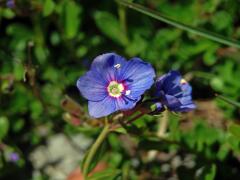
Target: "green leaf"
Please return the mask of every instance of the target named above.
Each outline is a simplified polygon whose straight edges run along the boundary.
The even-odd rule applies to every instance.
[[[127,134],[127,130],[125,128],[121,127],[120,128],[114,129],[114,133],[115,132],[123,134]]]
[[[209,31],[194,27],[191,26],[177,21],[170,18],[163,14],[145,7],[135,3],[131,3],[125,0],[115,0],[120,4],[137,11],[146,15],[173,26],[178,28],[204,37],[215,41],[223,44],[235,47],[240,48],[240,42],[237,41],[232,39],[227,38],[223,36]]]
[[[205,166],[199,169],[199,173],[195,176],[197,176],[196,179],[205,180],[214,180],[214,179],[216,175],[216,170],[217,168],[215,164],[206,164]]]
[[[4,9],[2,15],[4,17],[8,19],[11,19],[15,17],[15,14],[13,10],[11,9]]]
[[[12,128],[14,132],[18,132],[23,128],[25,123],[24,119],[17,119],[14,123]]]
[[[5,117],[0,117],[0,141],[7,135],[9,127],[9,123],[7,118]]]
[[[117,18],[110,13],[106,12],[99,11],[94,14],[94,18],[97,26],[102,32],[104,34],[117,43],[118,43],[123,46],[127,44],[128,40],[123,31],[121,31],[121,27],[119,22],[118,22]]]
[[[81,20],[81,18],[79,16],[82,10],[74,1],[67,1],[65,5],[65,28],[66,36],[69,40],[70,39],[76,36],[78,32]]]
[[[222,95],[220,95],[216,94],[217,98],[221,99],[222,100],[238,108],[240,108],[240,103],[229,98]]]
[[[214,163],[211,167],[211,168],[207,174],[206,174],[204,179],[207,180],[214,180],[216,173],[216,166]]]
[[[41,102],[39,101],[34,100],[32,101],[31,101],[30,105],[31,113],[31,117],[34,119],[36,119],[41,116],[41,115],[43,111],[43,107]]]
[[[109,168],[105,170],[100,172],[95,173],[91,176],[88,178],[86,179],[89,180],[112,180],[116,178],[117,176],[121,175],[121,170],[115,169],[109,169]]]
[[[131,42],[126,48],[127,55],[128,53],[131,56],[135,56],[139,54],[145,50],[147,46],[147,43],[143,38],[136,34]]]
[[[45,0],[43,7],[43,16],[45,16],[45,17],[50,15],[54,10],[55,4],[53,0]]]
[[[229,137],[227,139],[227,143],[230,145],[231,149],[237,152],[239,152],[240,148],[238,147],[240,147],[240,143],[239,138],[235,138],[237,137],[233,135],[229,135]]]
[[[125,180],[129,179],[131,177],[129,176],[130,174],[131,165],[129,161],[128,161],[124,163],[122,167],[122,179]]]
[[[240,125],[234,123],[232,124],[228,127],[228,131],[233,135],[239,139],[240,139]]]
[[[35,52],[35,54],[38,59],[40,63],[44,63],[46,60],[48,53],[47,49],[46,49],[42,46],[36,46],[34,50]]]
[[[232,18],[230,14],[226,11],[218,11],[214,14],[215,15],[210,18],[212,19],[210,19],[215,28],[219,30],[222,30],[226,28],[231,27],[231,26],[233,22],[232,23]]]

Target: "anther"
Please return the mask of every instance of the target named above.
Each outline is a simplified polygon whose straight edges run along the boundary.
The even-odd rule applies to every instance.
[[[129,90],[128,90],[124,93],[127,95],[129,95],[131,91]]]
[[[116,68],[119,69],[121,66],[121,64],[117,64],[113,66]]]

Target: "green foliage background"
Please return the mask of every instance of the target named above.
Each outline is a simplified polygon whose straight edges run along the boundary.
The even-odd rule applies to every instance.
[[[62,117],[63,112],[60,103],[66,93],[86,108],[86,102],[79,94],[75,86],[77,78],[87,70],[93,58],[100,54],[107,52],[116,52],[128,58],[138,56],[154,65],[158,76],[172,69],[177,69],[189,79],[193,87],[193,96],[197,103],[208,102],[201,106],[201,109],[192,114],[181,117],[174,115],[169,116],[169,124],[168,135],[170,142],[150,139],[143,133],[156,131],[158,117],[154,118],[146,116],[135,122],[135,126],[141,133],[134,137],[139,152],[132,156],[121,145],[119,134],[112,134],[108,139],[110,157],[105,157],[113,168],[128,170],[128,179],[135,179],[153,177],[166,179],[176,175],[181,179],[235,179],[240,176],[239,161],[240,142],[239,109],[221,100],[215,100],[215,93],[221,94],[235,101],[240,101],[240,63],[240,52],[237,48],[229,47],[207,39],[178,29],[134,11],[123,7],[112,1],[82,0],[78,1],[70,0],[42,0],[26,1],[16,1],[15,7],[11,9],[5,6],[5,2],[1,1],[0,14],[0,140],[5,147],[0,149],[0,178],[8,178],[15,172],[23,179],[31,179],[31,163],[28,158],[30,152],[44,142],[50,136],[59,132],[70,134],[82,132],[92,137],[96,136],[98,128],[92,128],[83,130],[65,122]],[[195,27],[199,27],[236,39],[240,39],[240,21],[239,0],[214,0],[204,1],[200,0],[174,1],[136,0],[135,2],[165,14],[176,20]],[[196,164],[192,169],[182,166],[167,173],[162,171],[160,167],[166,163],[159,161],[148,163],[141,158],[149,149],[157,149],[161,152],[173,152],[182,158],[191,153]],[[16,164],[6,162],[3,152],[14,152],[18,152],[22,159]],[[209,103],[218,109],[209,117]],[[133,167],[130,162],[135,158],[141,162],[137,167]],[[43,127],[47,129],[47,133],[41,134],[39,129]],[[184,122],[191,125],[189,129],[184,126]],[[43,173],[42,179],[47,178]],[[149,148],[145,149],[147,143]]]

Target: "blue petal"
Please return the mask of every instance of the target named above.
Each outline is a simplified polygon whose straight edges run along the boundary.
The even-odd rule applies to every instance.
[[[117,98],[115,102],[116,102],[116,108],[119,110],[126,110],[134,108],[136,104],[140,99],[140,97],[136,99],[133,99],[130,97],[124,95],[121,97]]]
[[[142,95],[145,91],[151,87],[154,82],[155,73],[153,68],[150,64],[145,62],[138,58],[134,58],[127,62],[127,64],[121,69],[121,73],[119,79],[119,80],[123,81],[127,87],[128,90],[130,90],[130,94],[133,98],[137,98]]]
[[[163,84],[166,78],[167,78],[167,74],[165,74],[157,78],[156,82],[156,86],[157,90],[162,90],[163,88]]]
[[[179,89],[181,78],[182,80],[182,77],[178,71],[170,71],[167,75],[167,76],[163,84],[163,88],[166,93],[168,94],[172,94],[172,95],[177,93],[178,92],[182,90],[180,89]]]
[[[167,94],[171,95],[178,96],[182,94],[182,90],[180,84],[180,80],[181,82],[182,77],[178,71],[169,71],[168,73],[161,76],[157,79],[156,83],[156,87],[158,91],[158,93],[162,90]]]
[[[91,70],[95,71],[107,81],[109,82],[115,80],[117,80],[118,74],[120,73],[120,69],[126,64],[126,60],[122,57],[114,53],[105,53],[107,54],[100,55],[95,58],[91,66]],[[121,67],[119,68],[117,68],[116,65],[119,66]]]
[[[192,102],[192,97],[190,96],[185,96],[180,98],[179,97],[179,101],[180,101],[182,105],[191,104]]]
[[[163,100],[163,104],[165,105],[171,110],[174,108],[178,107],[182,105],[178,98],[175,97],[171,95],[166,95],[162,98]]]
[[[173,111],[178,112],[187,112],[195,109],[196,107],[197,106],[193,103],[186,105],[179,106],[181,107],[175,107],[177,108],[173,109]]]
[[[104,99],[107,95],[107,91],[106,89],[107,85],[105,81],[97,76],[93,71],[89,71],[83,76],[79,78],[77,82],[77,86],[83,97],[84,97],[89,100],[94,101],[99,101]]]
[[[192,91],[192,87],[187,83],[185,84],[181,84],[173,89],[170,90],[166,93],[172,95],[178,98],[184,97],[187,96],[191,96]]]
[[[186,96],[191,95],[192,91],[192,88],[189,83],[184,83],[186,84],[181,85],[181,87],[183,94],[182,96]]]
[[[95,117],[93,118],[98,118],[106,116],[116,111],[117,111],[115,103],[115,99],[112,98],[108,96],[106,98],[101,101],[96,102],[92,101],[89,101],[88,104],[88,108],[90,116]]]
[[[180,112],[184,112],[192,110],[196,108],[195,104],[192,101],[192,95],[191,97],[192,87],[187,83],[181,83],[181,81],[182,77],[178,71],[170,71],[170,72],[158,78],[157,82],[156,83],[156,87],[158,91],[157,96],[161,98],[161,102],[168,107],[171,111]]]

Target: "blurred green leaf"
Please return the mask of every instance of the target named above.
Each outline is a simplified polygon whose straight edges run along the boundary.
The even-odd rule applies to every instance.
[[[34,100],[32,100],[30,104],[31,113],[31,117],[34,119],[38,119],[41,115],[43,111],[43,106],[40,101]]]
[[[229,146],[225,144],[222,144],[218,152],[217,153],[217,157],[218,159],[223,161],[227,156],[230,150]]]
[[[240,48],[240,42],[239,42],[235,40],[229,39],[221,35],[205,30],[198,28],[193,27],[182,23],[172,19],[156,11],[154,11],[150,9],[135,3],[131,3],[125,0],[115,0],[122,5],[127,6],[127,7],[135,10],[151,17],[164,22],[171,25],[176,27],[198,35],[202,36],[220,43],[231,46],[235,47]]]
[[[115,132],[123,134],[127,134],[127,130],[125,128],[121,127],[120,128],[114,129],[114,133]]]
[[[23,80],[24,74],[24,68],[23,64],[19,63],[15,63],[14,66],[14,71],[13,69],[14,73],[13,71],[14,74],[14,78],[15,76],[16,80]]]
[[[139,54],[145,50],[147,46],[147,43],[143,38],[136,34],[133,39],[126,48],[127,55],[128,53],[131,56],[135,56]]]
[[[203,152],[203,151],[207,152],[208,150],[209,149],[205,147],[208,147],[218,142],[218,141],[222,135],[221,130],[214,128],[209,127],[207,123],[206,122],[202,120],[200,120],[193,122],[194,124],[194,128],[193,128],[187,132],[182,132],[184,133],[180,134],[182,137],[182,139],[190,148],[195,150],[199,152]]]
[[[7,135],[9,127],[9,122],[7,118],[5,117],[0,117],[0,141]]]
[[[41,64],[45,62],[47,58],[48,52],[47,48],[46,50],[44,46],[37,46],[36,48],[35,46],[34,52],[35,50],[35,54],[37,58]]]
[[[81,21],[80,14],[82,10],[80,6],[73,1],[69,0],[70,1],[67,1],[64,8],[65,8],[65,26],[64,26],[66,33],[66,37],[69,39],[73,38],[77,35]]]
[[[8,18],[6,19],[11,19],[15,17],[15,12],[14,14],[13,10],[9,9],[4,9],[3,12],[3,17]]]
[[[86,179],[89,180],[113,180],[118,176],[120,176],[121,172],[121,170],[109,168],[100,172],[95,173],[91,176],[88,178]]]
[[[52,45],[58,45],[60,42],[61,41],[60,36],[58,32],[53,32],[50,37],[50,42],[51,40]]]
[[[240,142],[239,138],[234,135],[231,134],[227,139],[227,141],[233,151],[239,152],[240,148]]]
[[[53,0],[46,0],[44,1],[43,12],[43,16],[49,16],[54,10],[55,4]]]
[[[214,180],[215,178],[216,173],[216,169],[217,169],[215,164],[213,164],[209,170],[209,173],[207,173],[204,179],[207,180]]]
[[[216,175],[216,170],[217,168],[215,164],[206,164],[205,166],[199,169],[199,174],[198,172],[197,177],[196,179],[203,180],[214,180]]]
[[[229,125],[228,130],[229,132],[240,140],[240,125],[233,123]]]
[[[225,11],[218,11],[220,12],[216,12],[212,18],[211,20],[214,25],[214,27],[218,30],[222,30],[231,26],[232,24],[232,19],[229,13]]]
[[[76,55],[77,57],[81,57],[85,56],[88,51],[88,48],[85,46],[82,46],[78,47],[76,51]]]
[[[205,64],[209,66],[210,66],[214,65],[217,61],[218,59],[217,55],[217,51],[219,47],[215,45],[210,43],[209,46],[210,47],[208,47],[203,51],[205,52],[203,58]]]
[[[22,130],[22,128],[23,128],[25,123],[24,119],[17,119],[14,124],[13,127],[12,126],[14,132],[20,132],[18,131]]]
[[[94,15],[95,22],[98,27],[102,32],[104,34],[108,37],[110,38],[117,43],[124,46],[126,45],[128,41],[126,36],[122,30],[121,32],[121,27],[119,22],[118,22],[117,18],[110,13],[109,12],[97,11]]]

